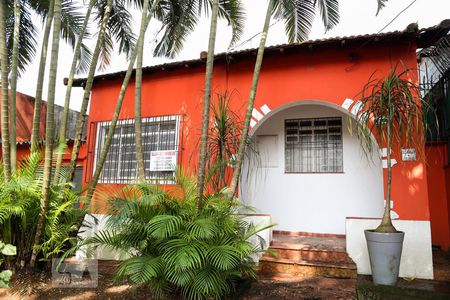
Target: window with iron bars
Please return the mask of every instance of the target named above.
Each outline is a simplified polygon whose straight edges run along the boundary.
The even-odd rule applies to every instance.
[[[146,178],[152,182],[162,184],[170,184],[174,183],[175,171],[176,164],[171,170],[161,170],[159,171],[151,170],[151,156],[153,151],[166,151],[172,154],[175,153],[175,162],[177,162],[179,146],[179,128],[180,116],[161,116],[161,117],[142,118],[142,136],[145,171]],[[137,175],[137,171],[135,138],[134,119],[128,119],[118,121],[106,159],[99,180],[100,183],[110,183],[127,184],[135,182]],[[97,129],[97,139],[95,155],[95,161],[97,161],[100,154],[110,127],[110,122],[99,122]]]
[[[295,119],[285,120],[285,173],[339,173],[343,172],[343,153],[342,130],[342,120],[339,116],[335,118]]]

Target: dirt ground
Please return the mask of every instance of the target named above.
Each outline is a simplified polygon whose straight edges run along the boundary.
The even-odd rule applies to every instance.
[[[0,299],[17,300],[22,299],[26,300],[43,299],[59,300],[62,299],[66,300],[79,299],[85,300],[98,299],[152,299],[151,294],[146,288],[140,288],[134,289],[126,284],[114,283],[111,275],[99,274],[98,287],[94,288],[58,288],[52,286],[51,275],[46,273],[32,274],[21,273],[14,276],[11,289],[0,289]],[[356,279],[337,279],[317,277],[313,277],[294,282],[280,282],[269,280],[262,280],[243,286],[239,294],[230,299],[243,299],[247,300],[254,299],[260,300],[279,299],[308,299],[312,300],[327,299],[356,299],[355,292]]]

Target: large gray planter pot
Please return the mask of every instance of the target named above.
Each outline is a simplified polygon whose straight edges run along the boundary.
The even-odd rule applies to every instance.
[[[365,230],[365,235],[367,243],[373,280],[374,284],[395,285],[398,278],[400,262],[404,237],[404,232],[390,233],[379,233],[372,230]]]

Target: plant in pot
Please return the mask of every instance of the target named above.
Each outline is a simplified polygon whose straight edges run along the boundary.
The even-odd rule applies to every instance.
[[[398,278],[400,262],[404,237],[404,232],[398,231],[393,225],[391,217],[392,163],[392,153],[398,153],[401,148],[413,148],[419,155],[424,147],[424,132],[426,125],[423,118],[422,111],[429,106],[421,99],[418,87],[410,78],[411,70],[404,68],[398,71],[398,65],[390,70],[388,75],[378,79],[373,73],[369,80],[362,90],[361,109],[356,118],[357,134],[366,153],[371,153],[374,149],[373,136],[381,148],[385,147],[387,160],[386,202],[381,224],[375,230],[364,230],[368,248],[373,279],[375,284],[395,285]]]

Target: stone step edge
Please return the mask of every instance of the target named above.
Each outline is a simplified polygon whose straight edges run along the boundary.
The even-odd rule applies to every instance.
[[[319,249],[313,248],[293,248],[293,246],[276,245],[272,245],[268,248],[270,249],[277,250],[286,250],[299,251],[303,251],[307,252],[308,251],[313,252],[317,252],[336,253],[343,253],[347,255],[347,253],[346,249],[338,250]]]
[[[277,260],[283,259],[288,260],[290,260],[294,262],[297,261],[303,261],[322,262],[322,263],[335,262],[333,258],[327,257],[319,257],[321,256],[312,259],[305,257],[282,257],[286,255],[278,255],[278,253],[274,253],[266,252],[261,256],[261,258],[265,258]],[[343,255],[338,254],[334,257],[338,257],[335,261],[340,264],[354,264],[354,262],[347,254]],[[303,252],[303,254],[305,254],[308,252],[304,252],[302,250],[298,250],[298,252]]]
[[[350,280],[355,279],[357,278],[337,277],[321,275],[302,275],[298,274],[294,275],[290,273],[279,273],[273,274],[263,273],[259,273],[258,276],[258,280],[268,281],[279,282],[300,282],[305,280],[319,277],[326,278],[332,278],[338,280]]]
[[[356,264],[348,263],[337,264],[335,263],[331,264],[332,263],[326,263],[319,261],[314,261],[296,260],[281,258],[261,257],[259,261],[260,264],[263,263],[286,264],[304,266],[318,267],[333,268],[342,269],[353,270],[357,271]]]

